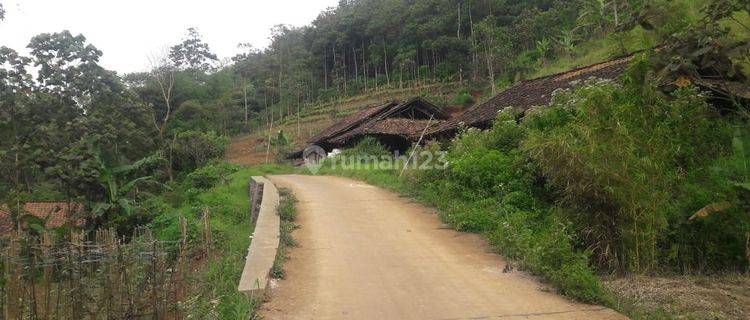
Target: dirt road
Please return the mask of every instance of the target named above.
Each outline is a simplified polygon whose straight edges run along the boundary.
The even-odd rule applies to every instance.
[[[488,246],[478,235],[455,232],[445,227],[434,212],[389,192],[352,180],[336,177],[287,175],[269,177],[280,187],[290,188],[300,201],[298,223],[302,227],[293,233],[300,246],[290,250],[291,259],[285,263],[286,279],[278,282],[270,301],[264,304],[260,313],[265,319],[590,319],[626,319],[613,311],[597,306],[573,303],[547,290],[532,278],[519,271],[504,272],[505,263],[502,257],[488,252]]]

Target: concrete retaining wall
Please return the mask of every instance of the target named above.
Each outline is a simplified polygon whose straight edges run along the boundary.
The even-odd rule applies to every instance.
[[[262,190],[262,197],[257,212],[257,219],[255,222],[255,228],[238,288],[239,291],[251,296],[265,293],[269,278],[269,274],[275,260],[279,244],[280,223],[280,219],[277,213],[277,209],[279,202],[279,194],[277,189],[272,182],[263,177],[252,177],[251,182],[250,193],[259,195],[261,192],[254,192],[251,190]],[[251,199],[251,208],[258,205],[256,199]],[[251,219],[255,218],[253,213],[251,211]],[[261,185],[262,189],[258,189]]]

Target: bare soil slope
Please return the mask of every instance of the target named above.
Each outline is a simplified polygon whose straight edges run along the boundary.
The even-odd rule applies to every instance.
[[[531,277],[520,272],[505,270],[506,262],[498,255],[489,253],[489,247],[478,235],[461,233],[446,228],[432,211],[376,187],[340,177],[287,175],[270,177],[278,186],[290,188],[300,201],[298,222],[301,228],[293,233],[300,246],[291,250],[291,259],[285,263],[287,278],[278,283],[269,302],[264,305],[259,313],[266,319],[626,319],[614,311],[602,307],[571,302],[549,291]]]

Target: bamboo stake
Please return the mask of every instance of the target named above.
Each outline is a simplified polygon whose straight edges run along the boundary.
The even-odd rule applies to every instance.
[[[408,165],[415,153],[417,149],[418,149],[421,142],[434,117],[434,113],[428,121],[428,122],[420,136],[415,146],[401,171],[399,175],[399,177],[401,177],[405,171]]]
[[[210,258],[210,252],[212,239],[211,235],[210,220],[210,213],[208,208],[204,208],[203,214],[204,234],[204,246],[206,254],[206,256]]]

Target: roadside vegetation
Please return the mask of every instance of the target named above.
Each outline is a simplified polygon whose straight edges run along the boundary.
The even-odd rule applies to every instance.
[[[573,91],[559,93],[550,107],[521,114],[511,108],[501,112],[490,131],[466,130],[449,143],[431,145],[420,151],[447,151],[448,166],[444,169],[416,170],[411,166],[400,179],[401,168],[386,170],[364,166],[357,170],[326,166],[320,172],[352,176],[410,195],[439,210],[442,219],[457,230],[484,234],[499,252],[524,269],[540,276],[566,295],[582,301],[603,303],[635,315],[643,311],[628,305],[633,303],[617,293],[606,290],[598,275],[617,274],[692,274],[741,273],[748,269],[747,244],[750,228],[750,196],[747,146],[750,136],[745,113],[722,116],[702,93],[689,86],[665,95],[657,87],[647,59],[641,58],[632,65],[622,84],[590,82]],[[387,152],[366,141],[342,155],[368,154],[378,157]],[[642,317],[658,316],[659,310],[653,310]]]
[[[191,316],[199,318],[232,319],[250,319],[260,301],[251,300],[236,290],[245,261],[253,228],[250,222],[250,208],[248,196],[248,185],[251,176],[284,172],[289,170],[278,166],[263,166],[243,169],[235,165],[217,163],[205,167],[189,175],[185,181],[175,185],[172,190],[160,196],[149,199],[147,203],[150,210],[157,210],[162,213],[149,224],[157,237],[162,240],[171,240],[178,239],[180,234],[180,217],[184,217],[187,223],[190,242],[198,254],[192,258],[189,282],[191,287],[190,294],[183,303]],[[210,238],[206,239],[205,219],[209,220]]]
[[[277,211],[280,218],[280,241],[277,255],[271,270],[271,276],[277,279],[284,279],[286,275],[283,264],[289,258],[287,250],[298,245],[291,233],[299,227],[295,223],[296,218],[298,213],[296,208],[297,200],[291,190],[281,188],[283,189],[279,189],[280,197],[280,202]]]

